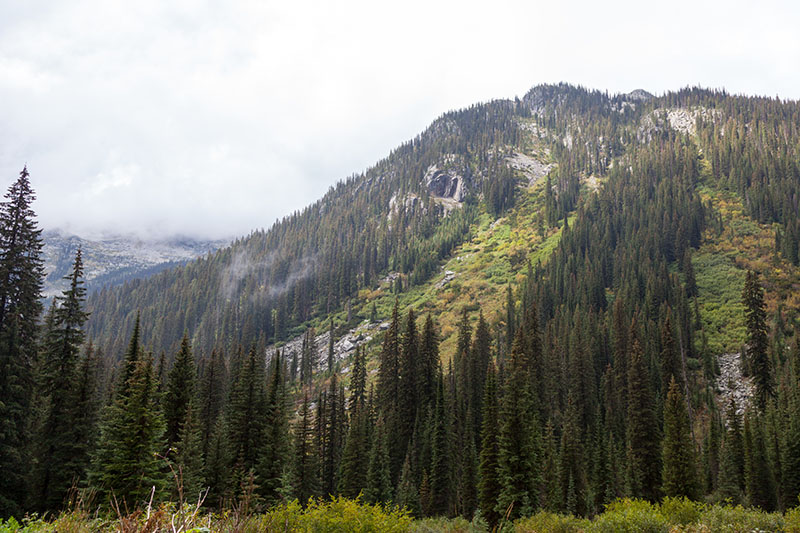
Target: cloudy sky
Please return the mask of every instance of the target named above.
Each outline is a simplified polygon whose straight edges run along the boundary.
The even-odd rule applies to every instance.
[[[793,1],[664,1],[644,10],[640,1],[541,1],[446,2],[407,0],[402,2],[297,0],[213,1],[97,1],[0,0],[0,185],[7,188],[26,162],[39,197],[36,207],[42,225],[88,235],[110,232],[157,236],[179,234],[210,238],[245,234],[317,199],[337,180],[365,169],[446,111],[489,99],[522,96],[533,84],[563,81],[619,93],[641,88],[657,93],[690,85],[726,88],[730,91],[800,99],[800,10]]]

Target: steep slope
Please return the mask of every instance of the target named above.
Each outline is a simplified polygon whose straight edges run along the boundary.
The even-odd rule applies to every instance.
[[[497,101],[444,115],[419,137],[401,147],[371,169],[337,184],[317,203],[282,220],[265,232],[256,232],[209,257],[158,275],[146,282],[132,281],[120,289],[98,293],[89,302],[92,318],[88,332],[111,353],[120,353],[137,311],[152,328],[144,335],[154,348],[172,350],[185,329],[200,349],[257,341],[263,344],[293,338],[333,313],[349,327],[367,316],[363,302],[372,302],[388,273],[398,277],[403,291],[419,295],[415,301],[456,300],[463,289],[469,295],[457,299],[494,311],[506,297],[499,288],[518,277],[527,259],[543,260],[556,243],[564,218],[576,209],[582,187],[585,195],[599,188],[616,160],[634,147],[687,141],[698,149],[715,150],[714,131],[751,119],[754,107],[778,105],[769,101],[730,97],[722,93],[689,90],[655,99],[638,93],[613,97],[562,85],[536,87],[519,102]],[[736,184],[741,197],[758,198],[758,210],[773,209],[779,198],[764,191],[770,175],[750,184]],[[790,250],[798,235],[791,219],[782,234]],[[446,287],[425,284],[442,276],[442,269],[456,273]],[[712,186],[722,190],[739,178],[733,176]],[[387,317],[388,303],[378,299],[379,315]],[[704,280],[703,253],[693,259],[701,263],[700,282]],[[699,228],[693,228],[691,241],[699,245]],[[453,321],[443,319],[445,340]],[[778,115],[796,112],[789,104]],[[784,190],[792,182],[781,178]],[[605,274],[609,288],[615,283]],[[517,203],[504,219],[501,215]]]

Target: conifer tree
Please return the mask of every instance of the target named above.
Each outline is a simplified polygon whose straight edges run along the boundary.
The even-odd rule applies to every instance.
[[[578,417],[578,409],[571,391],[567,400],[566,412],[561,441],[560,460],[561,486],[563,491],[563,501],[568,504],[564,510],[570,513],[583,516],[587,514],[586,500],[587,484]]]
[[[324,443],[321,460],[322,464],[322,495],[331,497],[335,494],[338,483],[338,476],[343,442],[344,420],[340,420],[341,414],[339,405],[338,380],[335,373],[330,380],[330,386],[325,405],[326,412],[322,438]]]
[[[417,517],[421,516],[421,504],[419,491],[413,480],[413,475],[411,466],[410,453],[407,454],[403,464],[397,490],[397,495],[394,502],[400,507],[407,509],[412,516]]]
[[[697,474],[697,466],[694,450],[694,444],[691,439],[689,416],[683,396],[674,377],[670,383],[666,403],[664,409],[663,471],[663,491],[666,496],[675,497],[682,496],[695,500],[700,496]]]
[[[27,419],[30,405],[32,384],[32,362],[36,356],[36,344],[37,322],[42,310],[40,299],[44,271],[41,257],[42,239],[31,205],[35,196],[30,184],[28,170],[24,167],[19,177],[9,188],[0,207],[0,422],[0,517],[19,515],[27,492],[26,480],[29,466]]]
[[[627,480],[630,494],[635,497],[640,497],[653,501],[658,501],[661,481],[661,449],[659,437],[659,427],[653,407],[654,403],[649,384],[649,377],[645,367],[639,342],[634,335],[630,335],[633,339],[629,362],[627,391],[628,395],[627,427],[628,469]],[[635,323],[630,330],[634,332]]]
[[[747,351],[746,355],[747,365],[751,372],[756,390],[756,398],[759,409],[763,412],[769,399],[774,396],[774,392],[771,363],[767,348],[767,338],[768,332],[766,322],[766,315],[763,291],[760,285],[757,274],[752,271],[747,271],[743,295],[743,302],[745,306],[745,323],[747,331]]]
[[[766,511],[771,511],[775,509],[775,489],[773,475],[767,454],[762,424],[752,413],[748,412],[745,417],[744,426],[744,453],[746,494],[749,504],[760,508]]]
[[[731,398],[726,415],[727,429],[720,453],[720,461],[719,486],[718,491],[721,498],[730,499],[735,502],[740,501],[742,492],[744,488],[744,450],[741,420],[737,412],[735,401]]]
[[[309,398],[306,393],[301,407],[300,416],[294,431],[295,443],[293,448],[294,452],[292,475],[292,486],[294,497],[305,507],[309,499],[316,496],[319,490],[319,459],[315,445],[314,424],[312,417]]]
[[[501,490],[501,483],[498,477],[499,453],[498,433],[499,423],[499,411],[496,378],[496,374],[493,363],[489,363],[484,390],[483,407],[483,417],[481,435],[481,445],[479,471],[479,509],[491,527],[496,525],[502,516],[494,509]]]
[[[289,422],[288,403],[285,382],[283,359],[280,351],[276,351],[273,359],[269,387],[267,394],[265,414],[265,433],[258,464],[258,477],[260,488],[260,492],[266,504],[270,505],[276,503],[281,497],[280,491],[282,487],[286,468],[290,457]]]
[[[195,397],[196,389],[196,372],[194,360],[186,331],[181,342],[180,350],[176,356],[172,367],[167,374],[166,381],[166,388],[163,401],[166,429],[165,440],[168,448],[172,447],[181,437],[182,429],[188,414],[189,407]]]
[[[221,415],[214,425],[209,438],[207,451],[203,455],[204,459],[203,478],[208,489],[208,493],[205,501],[206,505],[217,508],[221,508],[229,497],[230,483],[231,479],[230,472],[230,465],[231,461],[225,423]]]
[[[257,466],[264,433],[264,419],[266,407],[264,365],[263,358],[257,355],[255,347],[252,347],[239,370],[237,378],[232,387],[229,407],[227,414],[228,445],[233,468],[235,486]]]
[[[671,380],[674,379],[681,390],[683,386],[683,374],[678,352],[675,345],[673,334],[671,318],[671,310],[668,309],[666,317],[662,325],[661,332],[661,376],[662,398],[666,398],[668,393]]]
[[[212,350],[210,358],[205,365],[204,372],[200,381],[199,390],[199,401],[198,420],[201,432],[202,452],[204,457],[208,458],[213,433],[222,413],[225,401],[225,366],[222,356],[218,354],[217,350]]]
[[[75,426],[86,415],[75,410],[75,405],[80,399],[78,368],[81,347],[84,341],[83,327],[88,316],[83,310],[86,290],[83,286],[83,267],[80,247],[76,253],[71,274],[65,277],[71,284],[54,302],[44,342],[42,369],[45,375],[39,379],[44,389],[43,393],[48,397],[47,410],[37,438],[38,458],[37,486],[38,498],[37,507],[43,510],[59,508],[67,492],[78,479],[82,479],[85,472],[68,469],[67,466],[80,451],[75,448],[87,445],[80,440],[65,439],[66,435],[78,430]]]
[[[366,354],[357,345],[353,359],[352,376],[350,385],[351,397],[350,395],[349,408],[351,413],[355,413],[355,411],[364,407],[366,399],[366,363],[365,358]]]
[[[179,483],[177,489],[179,500],[191,503],[195,503],[199,500],[204,487],[204,477],[202,443],[200,428],[197,418],[193,400],[191,400],[180,428],[179,440],[175,442],[174,467],[179,478]]]
[[[540,462],[539,429],[537,424],[531,399],[530,380],[526,354],[528,350],[524,329],[519,329],[512,346],[509,363],[510,367],[502,400],[502,413],[499,442],[499,476],[502,488],[495,510],[503,516],[510,511],[510,517],[514,518],[528,515],[537,507],[540,478]]]
[[[398,390],[399,395],[397,399],[398,417],[395,435],[390,446],[390,453],[392,461],[392,473],[399,477],[403,461],[407,453],[413,430],[416,424],[418,397],[417,375],[419,362],[419,344],[416,326],[416,317],[413,309],[409,309],[405,329],[402,336],[398,372],[399,383]]]
[[[783,507],[793,507],[800,497],[800,392],[796,388],[791,393],[787,408],[787,426],[783,436],[782,455],[780,465],[782,469],[781,484]],[[797,387],[796,380],[793,386]]]
[[[367,471],[369,460],[370,441],[369,436],[369,421],[365,406],[356,404],[355,410],[351,412],[351,421],[341,458],[338,487],[338,493],[348,498],[355,499],[367,484]]]
[[[430,313],[426,317],[420,344],[420,368],[417,378],[417,383],[420,390],[418,394],[421,412],[426,407],[431,406],[435,403],[436,393],[436,375],[439,364],[439,339],[433,319]]]
[[[430,497],[429,514],[436,516],[444,516],[450,513],[452,498],[452,470],[451,427],[448,408],[444,391],[444,381],[440,368],[437,378],[437,390],[434,414],[432,421],[433,426],[431,439],[432,443],[432,454],[429,480],[430,488]]]
[[[152,355],[138,357],[125,389],[125,394],[118,393],[113,404],[106,409],[100,431],[99,444],[93,459],[90,482],[107,504],[115,499],[125,509],[132,510],[146,502],[153,490],[158,495],[165,485],[163,462],[158,454],[163,448],[164,421],[156,402],[156,383]]]
[[[386,424],[382,414],[378,418],[373,431],[373,437],[370,450],[369,463],[367,474],[367,482],[364,494],[365,502],[389,504],[392,500],[392,490],[388,438]]]

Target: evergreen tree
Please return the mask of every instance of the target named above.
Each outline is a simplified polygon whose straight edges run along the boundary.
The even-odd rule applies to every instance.
[[[41,257],[42,239],[31,205],[35,198],[28,176],[27,168],[23,168],[19,177],[9,188],[0,207],[0,422],[0,517],[19,515],[27,492],[26,479],[29,467],[28,446],[30,436],[27,431],[32,385],[32,362],[36,356],[37,321],[43,308],[40,299],[44,271]]]
[[[78,367],[81,347],[84,341],[83,327],[88,316],[83,310],[86,290],[83,286],[83,267],[80,247],[76,253],[71,274],[65,277],[70,283],[69,288],[55,299],[44,342],[41,383],[48,398],[48,408],[37,439],[38,456],[37,489],[38,494],[37,507],[43,510],[59,508],[67,492],[85,473],[82,469],[77,472],[66,467],[79,452],[76,448],[85,446],[86,442],[65,439],[85,415],[75,410],[75,405],[80,399]]]
[[[745,306],[745,323],[747,331],[747,345],[746,360],[752,375],[756,390],[756,398],[759,409],[763,412],[766,406],[768,399],[774,396],[771,363],[767,348],[767,338],[768,332],[766,322],[766,315],[763,291],[760,285],[757,274],[752,271],[747,271],[743,295],[743,302]]]
[[[367,482],[364,494],[365,501],[369,503],[376,503],[389,504],[392,500],[392,491],[388,437],[385,421],[381,413],[379,416],[373,431],[373,437],[370,451],[369,464],[367,474]]]
[[[295,435],[294,454],[292,474],[292,486],[294,497],[305,507],[309,500],[318,494],[319,486],[319,460],[315,446],[314,427],[308,395],[306,395],[301,407],[300,418],[295,427]]]
[[[214,349],[205,365],[199,388],[199,407],[198,414],[201,437],[203,456],[208,459],[213,434],[222,413],[225,402],[225,365],[223,359]]]
[[[398,417],[396,428],[390,449],[393,476],[399,477],[403,461],[407,453],[413,430],[416,424],[418,397],[417,375],[419,363],[419,344],[416,326],[416,317],[413,309],[409,309],[405,329],[402,336],[398,373],[399,382],[398,391],[399,395],[397,399]]]
[[[409,511],[412,516],[417,517],[421,516],[422,511],[419,491],[414,482],[410,458],[410,454],[407,454],[402,468],[396,496],[395,502],[399,507],[404,508]]]
[[[663,468],[663,491],[666,496],[674,497],[683,496],[695,500],[700,497],[697,475],[697,467],[691,433],[689,416],[683,396],[674,377],[670,383],[664,413]]]
[[[257,356],[255,347],[252,347],[247,357],[240,367],[237,378],[231,389],[231,395],[227,417],[228,443],[236,487],[257,465],[264,436],[264,421],[266,404],[265,389],[264,362],[262,357]]]
[[[286,467],[290,457],[289,420],[287,393],[285,386],[285,380],[283,360],[280,352],[276,351],[274,355],[266,404],[265,433],[258,465],[258,476],[261,494],[265,502],[269,505],[276,503],[280,498]]]
[[[187,333],[184,333],[179,351],[175,358],[173,365],[166,377],[167,384],[163,401],[166,430],[165,438],[168,448],[172,447],[181,437],[183,426],[188,415],[189,406],[195,398],[196,376],[195,365]]]
[[[744,426],[744,453],[746,494],[750,505],[756,506],[766,511],[773,511],[776,505],[774,480],[766,449],[763,429],[761,421],[748,412],[745,417]]]
[[[222,508],[229,497],[230,481],[230,465],[231,461],[226,430],[223,417],[218,417],[209,438],[207,451],[203,455],[204,459],[203,478],[208,489],[208,493],[205,501],[206,505],[217,508]]]
[[[178,501],[185,501],[189,503],[194,503],[198,501],[204,488],[204,477],[202,443],[200,427],[196,418],[196,411],[194,407],[194,400],[192,400],[187,408],[186,414],[181,425],[179,439],[175,444],[174,467],[179,479],[177,490]]]
[[[164,486],[163,462],[158,454],[163,448],[164,421],[156,402],[156,386],[152,356],[142,356],[137,359],[123,394],[117,394],[113,404],[106,409],[100,431],[99,444],[92,462],[91,484],[108,504],[116,500],[123,509],[133,510],[147,501],[153,490],[158,495]]]
[[[436,395],[436,375],[439,364],[439,340],[435,325],[432,317],[429,312],[426,318],[423,330],[420,346],[420,367],[417,378],[417,382],[419,389],[418,395],[420,403],[420,411],[424,411],[426,407],[431,406],[435,403]]]
[[[495,508],[498,513],[514,518],[530,514],[538,505],[538,493],[541,474],[539,468],[539,430],[534,413],[531,397],[525,331],[519,328],[512,346],[509,363],[510,367],[502,400],[502,412],[499,441],[499,465],[498,472],[502,488],[501,493]]]
[[[437,390],[431,439],[432,443],[432,452],[429,484],[430,488],[430,497],[429,514],[436,516],[445,516],[450,513],[452,498],[452,481],[451,476],[452,470],[451,427],[448,408],[444,391],[444,381],[440,370],[437,376]]]
[[[572,393],[570,392],[567,399],[566,413],[561,442],[560,459],[561,486],[563,491],[563,500],[567,505],[563,510],[573,514],[584,516],[587,512],[586,500],[587,484],[578,417],[578,409]]]
[[[726,414],[727,428],[720,455],[719,494],[721,498],[737,502],[741,500],[741,495],[744,488],[744,449],[741,420],[737,412],[735,401],[731,398]]]
[[[662,398],[666,398],[669,390],[670,383],[674,378],[680,391],[683,386],[683,375],[682,368],[675,344],[672,327],[671,318],[671,310],[667,309],[667,315],[662,325],[661,334],[661,376]]]
[[[501,490],[501,483],[498,477],[499,453],[498,433],[499,423],[499,410],[496,379],[496,375],[493,364],[489,363],[484,390],[483,407],[483,418],[481,434],[481,444],[479,474],[479,507],[483,516],[492,527],[498,523],[501,516],[495,509]]]
[[[338,479],[338,493],[348,498],[356,498],[367,485],[367,471],[369,460],[370,441],[369,436],[369,419],[365,406],[356,406],[355,410],[351,412],[351,420],[348,434],[342,454]]]
[[[658,501],[661,478],[661,448],[659,438],[659,429],[653,407],[654,403],[650,390],[649,379],[644,363],[638,339],[632,334],[633,339],[629,363],[627,390],[628,394],[627,431],[628,461],[628,485],[630,494],[635,497],[640,497],[653,501]]]
[[[782,473],[781,478],[782,501],[784,507],[792,507],[799,501],[800,491],[800,392],[795,388],[789,400],[787,411],[787,426],[783,436],[783,442],[781,462]]]

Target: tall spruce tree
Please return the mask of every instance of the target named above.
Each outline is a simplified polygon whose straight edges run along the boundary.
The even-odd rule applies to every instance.
[[[239,485],[257,465],[264,435],[264,419],[266,406],[264,364],[263,358],[257,355],[254,345],[242,363],[236,379],[231,388],[231,396],[227,413],[228,446],[232,463],[235,487]]]
[[[364,493],[365,500],[369,503],[377,503],[388,504],[392,502],[392,488],[387,427],[383,415],[379,415],[372,433],[373,437],[370,452],[366,487]]]
[[[292,482],[292,491],[295,498],[305,507],[309,499],[318,495],[319,489],[319,458],[315,444],[314,423],[310,402],[306,393],[301,408],[300,417],[296,424],[294,431],[295,442],[293,447]]]
[[[510,355],[509,372],[503,395],[499,442],[499,476],[502,489],[495,508],[498,513],[514,518],[530,514],[538,505],[538,494],[541,475],[540,468],[540,432],[532,403],[530,387],[530,376],[527,357],[528,349],[525,332],[521,327],[517,331]]]
[[[42,311],[40,297],[44,273],[41,255],[42,245],[41,230],[37,228],[36,216],[30,204],[36,199],[29,180],[28,170],[24,168],[15,182],[10,186],[0,207],[0,422],[0,517],[19,515],[28,490],[26,482],[29,465],[28,445],[30,436],[27,431],[32,385],[32,362],[36,356],[37,321]]]
[[[627,391],[628,395],[627,426],[628,471],[627,480],[630,495],[655,501],[659,499],[661,480],[661,453],[659,425],[656,420],[653,397],[650,388],[650,379],[646,369],[638,339],[632,334],[631,352],[629,361]],[[635,323],[630,330],[634,331]]]
[[[745,322],[747,333],[746,361],[754,382],[756,399],[759,409],[763,412],[766,407],[767,401],[774,396],[774,391],[771,362],[768,352],[768,331],[766,323],[766,315],[763,291],[760,285],[757,274],[749,270],[746,275],[745,284],[742,297],[745,308]]]
[[[52,510],[60,507],[69,489],[76,483],[84,478],[85,471],[66,468],[86,443],[81,440],[65,439],[74,431],[86,431],[76,427],[86,414],[75,410],[75,405],[87,391],[81,390],[81,378],[78,374],[81,347],[84,341],[83,327],[89,315],[83,309],[86,291],[83,285],[83,266],[80,247],[76,253],[71,274],[65,277],[70,283],[69,288],[56,298],[44,341],[42,369],[45,375],[39,379],[44,388],[43,392],[48,398],[48,408],[36,439],[37,451],[37,506],[42,510]]]
[[[694,444],[691,438],[689,416],[684,399],[677,382],[673,377],[670,383],[664,410],[663,471],[663,491],[666,496],[674,497],[683,496],[696,501],[700,495]]]
[[[290,456],[289,425],[289,412],[287,393],[285,385],[284,365],[280,350],[276,352],[273,358],[265,412],[265,433],[258,464],[258,477],[261,494],[267,504],[273,504],[280,500],[283,480],[286,474],[286,469]]]
[[[489,363],[484,390],[483,407],[483,417],[481,435],[481,445],[479,471],[479,508],[490,526],[494,527],[499,522],[501,515],[494,509],[502,488],[498,475],[499,455],[498,429],[499,425],[499,415],[498,396],[496,380],[496,374],[493,363]]]
[[[745,481],[746,493],[749,504],[760,508],[766,511],[773,511],[776,506],[776,499],[774,479],[767,452],[764,435],[763,421],[759,419],[757,415],[748,411],[745,416],[744,427],[744,447]]]
[[[173,365],[166,377],[166,388],[163,400],[164,417],[166,424],[166,432],[165,436],[167,447],[171,447],[181,439],[182,429],[188,414],[189,407],[196,395],[196,373],[195,364],[187,333],[185,332],[181,342],[180,350],[175,357]]]
[[[153,491],[159,495],[165,484],[163,461],[158,454],[163,448],[164,421],[157,404],[156,381],[151,355],[141,355],[136,361],[125,390],[125,394],[118,393],[112,405],[106,408],[100,430],[99,444],[93,458],[90,482],[106,504],[117,501],[121,509],[133,510],[146,503]]]

